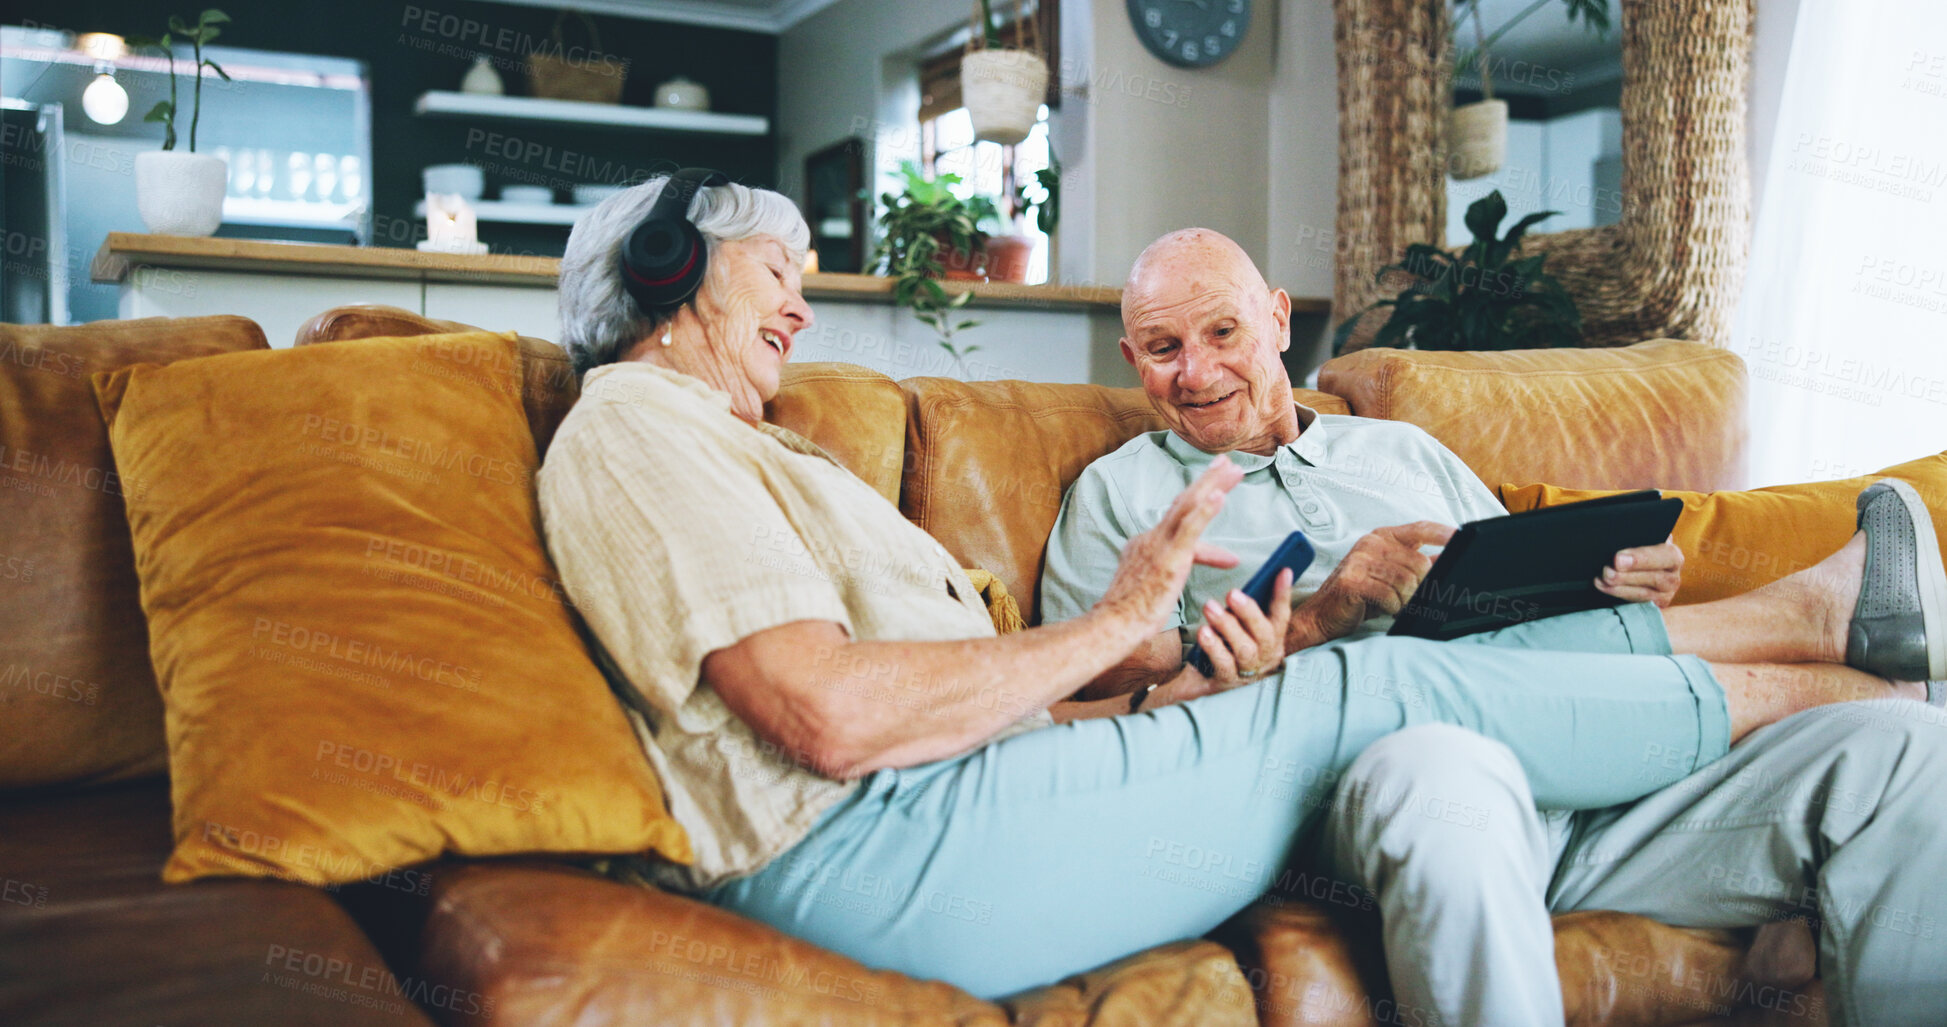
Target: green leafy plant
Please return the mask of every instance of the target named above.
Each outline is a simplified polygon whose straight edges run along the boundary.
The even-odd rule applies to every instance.
[[[1060,172],[1058,163],[1034,172],[1034,182],[1038,189],[1037,194],[1029,194],[1027,181],[1016,182],[1013,194],[1014,208],[1025,219],[1033,210],[1037,227],[1045,235],[1051,235],[1059,221]]]
[[[1497,235],[1508,208],[1498,189],[1470,205],[1464,220],[1474,239],[1456,255],[1431,244],[1409,244],[1402,261],[1380,269],[1376,279],[1383,282],[1389,274],[1404,273],[1414,277],[1414,283],[1393,298],[1378,301],[1344,321],[1334,333],[1334,354],[1341,353],[1359,321],[1373,310],[1389,306],[1393,312],[1372,340],[1371,346],[1412,346],[1425,350],[1498,350],[1576,346],[1581,340],[1581,319],[1575,304],[1559,281],[1545,271],[1545,255],[1518,257],[1523,236],[1530,227],[1560,212],[1533,212],[1513,224],[1504,236]]]
[[[960,318],[960,311],[972,297],[970,292],[949,293],[940,281],[945,269],[941,259],[942,251],[976,259],[988,236],[980,226],[981,220],[998,221],[998,212],[992,199],[981,195],[964,201],[950,190],[962,180],[957,175],[947,174],[928,180],[912,161],[902,163],[903,191],[882,193],[883,212],[877,222],[883,234],[875,255],[878,273],[894,277],[894,302],[911,307],[917,319],[933,328],[942,346],[958,363],[980,347],[975,345],[959,346],[955,334],[978,324],[975,320]]]
[[[222,33],[218,26],[232,20],[224,11],[212,8],[203,10],[194,26],[187,25],[180,17],[172,15],[168,18],[168,30],[160,38],[131,37],[131,46],[159,48],[168,59],[169,99],[158,101],[144,117],[144,122],[161,122],[166,129],[162,150],[174,150],[177,138],[175,119],[179,111],[173,47],[175,38],[180,37],[191,43],[194,55],[195,79],[193,90],[191,126],[189,132],[189,152],[195,152],[197,130],[200,119],[200,94],[204,68],[213,71],[227,82],[231,77],[214,61],[203,56],[202,48],[216,39]]]
[[[979,0],[978,5],[984,30],[983,35],[985,45],[992,49],[1000,49],[1004,45],[1000,33],[1000,26],[997,25],[991,10],[989,0]]]

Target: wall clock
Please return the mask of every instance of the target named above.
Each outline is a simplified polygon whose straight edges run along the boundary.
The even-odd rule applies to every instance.
[[[1229,56],[1242,41],[1249,27],[1251,0],[1127,0],[1127,10],[1136,34],[1148,50],[1167,63],[1181,67],[1208,67]]]

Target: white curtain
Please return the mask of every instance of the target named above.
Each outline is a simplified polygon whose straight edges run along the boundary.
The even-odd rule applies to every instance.
[[[1799,10],[1753,238],[1749,273],[1731,343],[1751,372],[1749,476],[1752,486],[1847,477],[1947,449],[1947,4],[1939,0],[1803,0]]]

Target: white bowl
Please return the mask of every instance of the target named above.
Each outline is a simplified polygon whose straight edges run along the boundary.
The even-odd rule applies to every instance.
[[[467,164],[439,164],[425,167],[422,172],[423,192],[457,194],[468,200],[479,200],[484,193],[484,175],[479,167]]]
[[[504,202],[526,204],[552,204],[554,199],[553,191],[547,187],[532,185],[510,185],[500,188],[500,199]]]

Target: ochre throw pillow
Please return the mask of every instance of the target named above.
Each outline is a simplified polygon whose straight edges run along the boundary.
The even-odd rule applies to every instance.
[[[1939,537],[1947,538],[1947,452],[1886,468],[1874,474],[1848,479],[1771,487],[1741,492],[1723,491],[1703,493],[1665,490],[1663,495],[1682,499],[1685,508],[1672,534],[1686,557],[1676,604],[1707,602],[1748,591],[1821,561],[1846,543],[1856,528],[1856,495],[1881,476],[1912,482],[1932,512]],[[1511,513],[1616,494],[1610,491],[1564,489],[1555,486],[1503,484],[1497,492]]]
[[[119,468],[149,487],[126,498],[140,588],[165,714],[177,846],[163,873],[172,883],[210,875],[278,876],[316,884],[353,881],[444,854],[657,852],[687,862],[688,838],[667,813],[659,785],[621,709],[583,646],[542,545],[532,480],[538,461],[522,408],[514,337],[483,332],[348,342],[125,369],[93,379]]]

